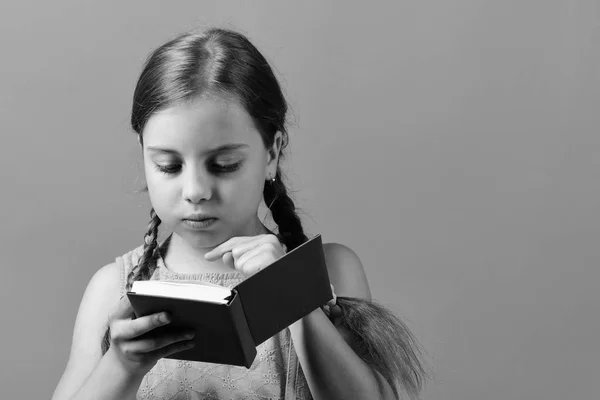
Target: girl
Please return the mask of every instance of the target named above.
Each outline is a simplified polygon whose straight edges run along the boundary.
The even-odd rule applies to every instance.
[[[230,30],[212,29],[202,33],[188,32],[156,49],[148,58],[135,89],[131,121],[142,149],[148,193],[153,209],[143,244],[95,272],[87,287],[77,315],[68,365],[54,393],[53,400],[104,399],[392,399],[404,392],[415,398],[419,393],[424,375],[416,343],[407,328],[386,309],[372,302],[362,263],[352,250],[340,244],[323,245],[331,283],[339,296],[335,306],[319,308],[259,346],[258,355],[251,368],[172,360],[163,357],[191,346],[194,332],[154,333],[156,327],[170,324],[168,314],[159,313],[135,319],[126,294],[135,279],[198,280],[232,287],[307,240],[294,205],[286,191],[279,166],[288,138],[285,125],[287,107],[278,82],[266,60],[245,36]],[[256,212],[264,199],[278,228],[276,235],[262,224]],[[157,243],[159,225],[172,232],[162,243]]]

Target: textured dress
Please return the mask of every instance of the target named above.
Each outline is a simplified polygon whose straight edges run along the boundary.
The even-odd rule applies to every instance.
[[[239,400],[243,399],[254,400],[307,400],[312,398],[291,340],[290,332],[287,328],[258,346],[256,358],[250,368],[198,362],[185,361],[162,358],[144,377],[137,393],[137,399],[159,400],[194,400],[198,399],[215,400]],[[244,279],[239,272],[213,273],[176,273],[167,269],[162,256],[157,259],[157,266],[151,280],[178,280],[207,282],[232,288]],[[120,295],[125,294],[126,278],[143,253],[143,245],[115,259],[121,270]]]

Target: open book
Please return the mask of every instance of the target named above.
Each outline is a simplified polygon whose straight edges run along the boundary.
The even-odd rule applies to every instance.
[[[323,251],[321,235],[316,236],[286,254],[268,266],[231,289],[217,285],[199,282],[163,281],[135,281],[127,295],[137,317],[163,311],[171,312],[172,323],[154,330],[192,328],[195,332],[195,347],[171,355],[165,358],[244,366],[249,369],[257,354],[256,347],[333,298]]]

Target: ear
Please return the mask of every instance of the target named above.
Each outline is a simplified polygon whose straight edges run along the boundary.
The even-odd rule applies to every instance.
[[[268,149],[267,155],[266,176],[275,176],[277,168],[281,148],[283,141],[283,137],[281,132],[277,132],[274,139],[272,147]]]

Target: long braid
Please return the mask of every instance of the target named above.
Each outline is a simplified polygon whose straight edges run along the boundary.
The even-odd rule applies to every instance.
[[[131,120],[132,127],[141,139],[147,121],[154,112],[193,99],[205,92],[216,89],[218,93],[226,93],[238,99],[252,117],[267,148],[271,147],[276,132],[282,132],[285,145],[287,137],[284,125],[287,105],[279,84],[268,62],[251,42],[243,35],[236,32],[222,29],[211,29],[204,35],[197,35],[192,32],[180,36],[155,50],[148,59],[135,88]],[[408,329],[387,310],[376,306],[373,302],[355,298],[339,297],[339,304],[345,315],[343,324],[356,340],[358,354],[368,363],[375,366],[390,382],[402,386],[415,396],[421,388],[423,372],[417,357],[418,350]],[[278,169],[275,182],[267,182],[262,195],[279,230],[278,239],[291,251],[307,240],[293,201],[289,196]],[[127,276],[127,290],[136,279],[149,279],[156,267],[157,232],[160,221],[152,209],[149,228],[144,240],[144,252],[137,267]],[[103,346],[103,353],[108,349],[110,336],[107,330]]]
[[[381,374],[391,386],[397,399],[401,391],[405,392],[411,398],[416,399],[423,387],[424,380],[429,377],[421,361],[422,351],[418,342],[407,326],[393,313],[385,307],[372,300],[338,296],[336,302],[342,311],[339,323],[347,330],[357,347],[356,351],[359,356]]]
[[[265,203],[269,208],[271,212],[273,220],[278,225],[278,238],[286,247],[289,252],[308,240],[304,232],[300,219],[296,212],[296,208],[292,199],[288,196],[286,187],[283,181],[278,167],[275,177],[275,182],[266,182],[263,194]]]
[[[427,374],[420,360],[421,352],[418,342],[405,324],[389,310],[376,302],[358,298],[337,296],[337,303],[343,312],[340,323],[348,331],[357,347],[356,352],[365,362],[373,367],[388,381],[397,399],[402,389],[411,398],[417,398]],[[307,238],[304,232],[294,204],[288,195],[278,167],[274,182],[266,182],[263,194],[265,203],[270,209],[274,221],[278,226],[279,233],[277,238],[290,250],[305,242]]]
[[[148,230],[144,237],[144,246],[143,253],[139,259],[137,266],[134,267],[128,275],[125,291],[129,291],[131,288],[134,281],[139,280],[149,280],[157,266],[157,262],[158,253],[156,250],[158,246],[158,228],[161,222],[154,209],[152,208],[150,212],[151,219],[148,226]],[[101,345],[102,353],[104,355],[110,346],[110,328],[109,326],[105,332]]]
[[[129,291],[134,281],[139,280],[149,280],[157,266],[156,260],[158,255],[156,251],[158,244],[158,228],[161,222],[154,209],[152,208],[150,212],[151,219],[148,225],[148,230],[144,237],[144,246],[143,253],[139,259],[137,267],[133,268],[127,278],[126,291]]]

